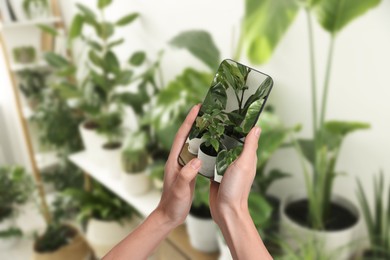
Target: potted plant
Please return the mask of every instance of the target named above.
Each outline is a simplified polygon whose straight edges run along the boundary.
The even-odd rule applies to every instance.
[[[26,16],[30,19],[34,19],[46,17],[49,15],[49,5],[48,0],[24,0],[23,3],[23,9]]]
[[[47,79],[49,72],[45,70],[35,69],[34,70],[30,69],[26,69],[17,73],[19,85],[19,87],[22,92],[27,99],[29,105],[31,109],[35,109],[41,100],[42,101],[43,92],[47,87]]]
[[[69,189],[64,191],[64,195],[68,196],[74,201],[79,210],[78,218],[81,223],[86,223],[86,237],[89,243],[98,257],[103,257],[109,250],[126,236],[139,224],[140,220],[135,210],[125,202],[110,191],[94,181],[91,193],[78,189]]]
[[[287,240],[288,233],[300,234],[300,237],[314,237],[324,241],[325,250],[332,251],[342,243],[349,244],[352,239],[359,220],[358,210],[351,202],[339,196],[333,194],[332,189],[335,178],[338,174],[336,170],[337,161],[343,139],[348,134],[356,130],[369,128],[368,124],[354,122],[332,121],[326,121],[326,111],[334,46],[335,40],[343,28],[353,20],[377,5],[381,1],[365,1],[358,3],[354,1],[347,1],[341,5],[336,1],[302,1],[301,5],[293,1],[283,5],[269,5],[260,0],[256,2],[248,0],[246,4],[246,13],[240,42],[237,54],[241,52],[242,48],[246,48],[250,61],[257,63],[262,63],[268,60],[283,35],[294,20],[295,16],[301,7],[305,10],[307,17],[311,71],[311,79],[313,138],[309,140],[299,140],[295,145],[299,153],[305,178],[306,194],[294,194],[286,198],[281,207],[281,220],[284,227],[281,231]],[[318,111],[317,100],[317,82],[315,66],[315,56],[312,23],[312,13],[315,13],[322,28],[330,34],[330,43],[323,87],[322,100]],[[267,30],[270,23],[279,23],[279,28],[275,38],[274,31]],[[281,16],[258,16],[259,13],[269,14],[278,12]],[[350,254],[351,248],[346,248],[341,258],[345,258]],[[312,168],[311,172],[307,169],[305,160],[311,164]],[[350,6],[354,7],[355,12],[350,12]],[[267,51],[264,50],[265,44],[267,44]],[[290,239],[291,243],[297,239]]]
[[[35,237],[33,247],[33,260],[45,260],[56,259],[60,260],[71,259],[79,260],[92,259],[94,255],[90,246],[77,228],[69,223],[68,222],[75,214],[75,208],[70,201],[65,201],[62,196],[57,195],[51,206],[50,219],[43,233],[39,234],[35,234]]]
[[[122,158],[122,170],[121,181],[126,188],[127,191],[131,194],[137,195],[145,193],[149,190],[151,185],[151,181],[148,175],[149,157],[146,147],[147,143],[147,139],[146,134],[142,132],[134,133],[129,133],[128,139],[124,148],[122,151],[121,160]]]
[[[24,64],[33,63],[36,59],[36,51],[34,47],[30,46],[20,46],[22,47],[17,47],[13,48],[13,57],[15,62],[18,63]]]
[[[217,233],[217,227],[213,220],[211,216],[209,205],[209,180],[203,177],[199,177],[196,181],[196,187],[194,191],[193,203],[192,204],[189,215],[187,216],[186,223],[187,231],[189,238],[191,246],[196,249],[203,252],[214,252],[218,250]]]
[[[15,219],[19,211],[19,206],[24,205],[28,200],[31,190],[30,179],[23,168],[17,166],[9,167],[2,166],[0,169],[0,248],[8,248],[14,245],[22,235],[22,230],[16,226]]]
[[[374,178],[373,193],[374,191],[374,205],[370,206],[368,198],[360,180],[357,181],[358,185],[357,195],[365,222],[370,244],[368,248],[363,251],[358,259],[371,259],[382,260],[390,258],[390,187],[387,194],[384,185],[384,175],[382,171],[378,176]],[[389,201],[387,205],[384,199],[386,196]]]

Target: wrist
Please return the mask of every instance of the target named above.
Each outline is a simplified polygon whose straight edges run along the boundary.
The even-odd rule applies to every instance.
[[[235,205],[227,205],[229,206],[221,207],[220,212],[219,220],[217,224],[222,228],[221,226],[225,226],[225,227],[230,223],[238,223],[244,219],[251,218],[250,216],[248,207],[245,205],[241,206]]]
[[[151,218],[160,226],[165,229],[169,230],[169,231],[177,227],[177,226],[181,224],[176,221],[172,220],[165,212],[158,207],[150,214],[150,218]]]

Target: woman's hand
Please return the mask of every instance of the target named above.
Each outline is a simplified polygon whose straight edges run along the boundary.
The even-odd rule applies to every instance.
[[[168,160],[165,166],[164,183],[162,196],[159,205],[155,211],[163,216],[162,217],[174,227],[183,223],[190,210],[195,186],[195,178],[201,165],[201,161],[196,158],[192,160],[183,167],[178,162],[178,158],[181,151],[193,124],[198,114],[201,105],[197,105],[192,108],[176,135]]]

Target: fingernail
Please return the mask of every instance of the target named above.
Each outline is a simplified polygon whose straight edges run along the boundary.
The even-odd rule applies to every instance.
[[[258,138],[260,135],[261,129],[258,127],[256,127],[255,132],[255,136]]]
[[[199,158],[194,158],[196,159],[192,160],[191,165],[192,168],[196,170],[198,170],[200,168],[201,164],[201,160],[197,159]]]

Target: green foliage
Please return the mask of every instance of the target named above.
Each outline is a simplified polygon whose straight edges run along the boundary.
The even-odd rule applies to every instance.
[[[136,213],[135,210],[124,201],[118,197],[113,193],[99,184],[94,183],[93,188],[91,192],[87,192],[83,190],[77,189],[68,189],[64,191],[64,195],[70,197],[74,201],[76,205],[79,209],[78,219],[83,223],[90,218],[95,218],[100,220],[115,221],[121,221],[125,219],[129,219]]]
[[[5,230],[0,230],[0,240],[3,239],[8,239],[14,237],[21,237],[23,234],[21,229],[15,227],[11,227]]]
[[[25,204],[28,200],[33,188],[31,180],[23,168],[18,166],[2,166],[0,169],[0,222],[16,213],[19,205]]]
[[[264,102],[264,99],[259,99],[252,103],[251,104],[248,108],[246,115],[242,123],[242,125],[243,126],[239,127],[239,132],[244,132],[242,133],[248,134],[249,132],[253,127],[256,123],[262,107]]]
[[[130,57],[129,62],[131,64],[135,66],[140,66],[145,60],[146,56],[145,52],[141,51],[137,52],[136,52]]]
[[[194,190],[194,194],[193,201],[192,203],[193,207],[199,208],[203,206],[209,207],[209,189],[210,183],[209,179],[201,177],[197,178],[196,179],[196,186]]]
[[[290,0],[246,0],[245,11],[242,36],[241,34],[240,44],[237,51],[241,52],[243,47],[245,47],[249,58],[252,63],[261,64],[268,61],[285,33],[293,22],[299,9],[298,1]]]
[[[54,37],[58,35],[58,33],[54,27],[48,25],[42,24],[37,25],[42,31],[47,33]]]
[[[370,207],[367,196],[359,179],[357,181],[358,185],[357,196],[363,213],[370,242],[370,249],[373,254],[373,258],[378,259],[388,259],[390,256],[390,188],[387,189],[387,195],[384,186],[384,175],[382,171],[377,177],[374,177],[373,183],[374,199],[374,203],[373,207]],[[386,199],[388,200],[386,206]]]
[[[69,188],[76,188],[81,189],[83,188],[84,180],[83,172],[77,167],[70,162],[65,158],[60,164],[52,168],[46,170],[41,173],[42,178],[44,182],[53,184],[56,191],[62,191]]]
[[[71,239],[75,237],[78,231],[68,225],[58,224],[51,224],[46,227],[44,233],[40,236],[35,238],[34,250],[41,253],[48,252],[53,252],[66,245],[70,243]]]
[[[181,33],[173,38],[170,42],[170,44],[176,47],[181,48],[187,49],[190,53],[203,62],[213,71],[217,69],[220,61],[220,53],[213,40],[210,34],[204,31],[200,30],[192,30],[190,31],[186,31]]]
[[[242,151],[243,147],[241,146],[237,146],[229,150],[223,150],[218,153],[216,161],[216,169],[218,174],[223,176],[228,167],[238,158]]]
[[[272,208],[271,206],[267,201],[264,196],[255,192],[251,192],[249,195],[248,200],[248,208],[253,221],[256,227],[259,232],[269,226],[271,221]]]
[[[18,63],[26,64],[34,62],[36,59],[36,51],[34,47],[32,46],[22,46],[20,47],[16,47],[12,49],[12,51],[13,57],[15,62]]]
[[[73,19],[71,24],[69,32],[69,36],[70,40],[72,40],[80,36],[84,22],[83,16],[79,14],[77,14]]]
[[[116,23],[116,25],[120,26],[124,26],[129,24],[139,17],[139,14],[137,13],[132,13],[130,14],[129,14],[119,19]]]
[[[47,83],[48,71],[42,70],[34,70],[26,69],[17,73],[18,77],[19,85],[19,87],[27,99],[28,98],[31,102],[36,103],[42,100],[43,96],[43,92],[47,87]]]
[[[221,139],[225,131],[225,126],[224,122],[226,119],[226,115],[222,112],[221,108],[212,108],[212,110],[206,110],[204,114],[202,115],[201,119],[202,123],[202,127],[200,128],[200,132],[205,132],[202,136],[204,140],[205,147],[212,147],[214,151],[218,153],[220,150],[221,145],[222,147]]]
[[[149,157],[147,149],[147,136],[145,132],[137,132],[135,133],[129,133],[127,141],[121,155],[122,163],[122,167],[125,172],[130,174],[133,173],[139,173],[145,170],[148,166],[149,161]]]
[[[316,8],[318,20],[321,25],[325,30],[334,35],[340,31],[348,24],[352,21],[365,13],[369,10],[377,6],[382,0],[327,0],[325,1],[320,1]]]
[[[283,241],[279,241],[284,252],[282,256],[274,258],[280,260],[310,260],[314,259],[319,260],[328,260],[339,259],[340,250],[336,250],[333,252],[325,252],[324,247],[324,241],[319,240],[314,238],[307,238],[306,241],[298,241],[303,238],[297,238],[298,243],[298,248],[293,248]]]
[[[96,122],[97,122],[99,126],[97,130],[98,132],[99,133],[106,136],[108,140],[108,144],[113,144],[113,143],[118,141],[122,134],[121,128],[120,127],[122,123],[122,115],[118,112],[110,112],[108,113],[101,114],[96,118]]]
[[[112,0],[98,0],[98,7],[99,9],[103,9],[110,5],[112,2]]]

